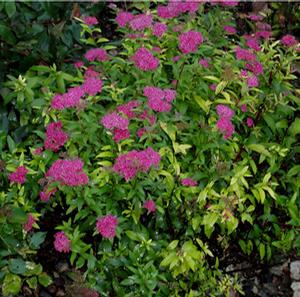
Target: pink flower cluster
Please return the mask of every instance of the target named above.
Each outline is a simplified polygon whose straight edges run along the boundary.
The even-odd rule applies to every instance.
[[[95,48],[88,50],[85,55],[85,57],[89,62],[96,61],[104,61],[108,60],[108,56],[106,50],[104,49],[98,48]]]
[[[84,92],[80,86],[76,86],[76,87],[71,88],[64,94],[59,94],[55,95],[53,99],[52,98],[51,106],[53,109],[62,110],[66,108],[74,107],[78,105],[80,101],[80,99],[84,96]]]
[[[184,186],[190,187],[194,187],[198,185],[198,183],[194,180],[191,178],[185,178],[181,180],[181,184]]]
[[[246,39],[246,43],[248,47],[256,51],[261,51],[261,49],[259,43],[259,39],[258,41],[257,37],[249,36],[246,35],[245,37]]]
[[[129,21],[129,25],[131,29],[138,31],[141,31],[147,28],[151,27],[153,19],[152,15],[150,14],[137,14],[139,15],[135,15],[133,19]]]
[[[161,37],[162,37],[165,32],[167,31],[167,25],[165,23],[157,22],[153,25],[153,31],[152,31],[154,36]]]
[[[134,62],[136,67],[143,71],[152,71],[158,68],[159,64],[159,60],[147,49],[144,47],[140,47],[133,56],[132,59]]]
[[[142,151],[138,151],[134,150],[124,154],[118,156],[113,167],[114,171],[124,177],[126,181],[128,181],[135,177],[138,172],[148,172],[152,166],[158,166],[160,161],[160,155],[151,148],[148,148]]]
[[[59,150],[65,143],[68,139],[68,135],[62,131],[62,123],[60,122],[53,122],[48,125],[46,129],[46,137],[44,145],[46,149],[51,150],[55,152]]]
[[[251,77],[250,75],[247,79],[247,84],[249,88],[256,87],[260,86],[259,85],[259,81],[257,77],[258,76],[253,75]]]
[[[201,33],[196,31],[190,31],[180,34],[179,39],[179,49],[180,49],[182,53],[186,54],[190,53],[195,52],[198,50],[199,45],[203,42],[203,38]]]
[[[71,248],[71,244],[70,241],[66,235],[63,231],[59,231],[61,232],[57,232],[54,236],[55,240],[54,241],[54,247],[58,252],[62,252],[66,253],[70,252]]]
[[[289,47],[293,47],[291,46],[297,45],[298,42],[296,38],[292,35],[286,34],[288,35],[283,36],[281,39],[281,43],[286,46]]]
[[[130,132],[128,128],[129,123],[129,119],[135,118],[137,114],[135,110],[140,104],[141,103],[136,100],[132,100],[128,102],[117,107],[115,111],[111,113],[106,115],[101,119],[101,123],[106,129],[111,130],[111,131],[114,135],[114,141],[117,142],[130,137]]]
[[[83,22],[87,25],[91,26],[93,25],[97,25],[98,23],[98,21],[96,17],[91,16],[87,16],[83,18]]]
[[[239,60],[249,61],[253,61],[257,59],[256,58],[255,54],[254,54],[250,51],[246,49],[243,49],[239,47],[236,47],[235,50],[236,58]]]
[[[40,196],[41,201],[45,202],[49,201],[50,197],[54,194],[56,193],[57,189],[55,188],[49,191],[46,187],[44,190],[40,192],[39,196]]]
[[[10,182],[15,183],[21,184],[25,183],[26,177],[27,172],[28,174],[28,170],[23,166],[19,166],[13,173],[9,174],[8,179],[9,177]]]
[[[199,64],[205,68],[208,68],[209,66],[209,64],[207,60],[205,59],[200,59],[199,62]]]
[[[234,115],[235,114],[233,110],[232,110],[228,107],[224,105],[217,105],[216,109],[217,113],[219,116],[219,118],[217,122],[217,127],[222,134],[223,132],[224,138],[225,140],[231,137],[234,131],[234,126],[231,121],[231,120]]]
[[[50,178],[52,182],[53,181],[58,181],[63,185],[74,186],[78,186],[87,184],[89,180],[88,181],[88,177],[83,171],[83,163],[80,159],[68,160],[64,160],[60,159],[55,161],[47,172],[46,174],[46,178]]]
[[[144,94],[148,99],[148,105],[152,110],[160,112],[166,112],[170,111],[171,107],[172,107],[171,102],[175,99],[176,93],[177,92],[171,89],[163,89],[165,90],[155,87],[149,87],[149,86],[144,88]]]
[[[26,232],[32,231],[31,230],[33,226],[33,225],[36,221],[32,214],[29,214],[27,220],[27,221],[24,225],[23,227]]]
[[[123,11],[120,11],[117,15],[116,19],[115,19],[119,26],[121,27],[125,27],[130,21],[134,19],[134,15],[132,13]]]
[[[251,61],[251,62],[246,64],[246,68],[254,74],[257,75],[262,74],[264,71],[263,66],[260,62],[256,61]]]
[[[115,237],[116,233],[116,229],[118,225],[118,221],[117,217],[110,214],[108,215],[107,215],[98,219],[96,225],[96,227],[99,233],[105,238],[111,238]]]
[[[82,85],[82,90],[90,96],[94,96],[98,93],[102,91],[103,81],[96,77],[87,77]]]
[[[116,130],[128,130],[129,120],[121,115],[114,111],[114,112],[107,114],[106,115],[102,117],[101,122],[102,125],[107,129],[112,131],[113,132]]]
[[[262,21],[264,17],[262,15],[250,14],[246,17],[249,19],[256,22],[258,21]]]
[[[148,210],[149,213],[157,211],[156,210],[156,206],[155,201],[151,200],[146,200],[143,205],[144,208]]]
[[[228,25],[223,26],[223,29],[229,34],[236,34],[237,32],[236,28]]]
[[[174,18],[185,12],[193,13],[197,11],[199,7],[200,3],[200,0],[199,2],[195,1],[188,1],[184,2],[180,1],[170,1],[167,6],[159,5],[157,9],[157,13],[159,17],[167,19]]]

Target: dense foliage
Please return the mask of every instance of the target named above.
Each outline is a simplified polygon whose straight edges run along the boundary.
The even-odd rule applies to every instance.
[[[33,66],[23,75],[10,77],[1,91],[5,105],[11,104],[20,115],[14,134],[9,133],[7,115],[1,114],[0,213],[0,276],[3,296],[17,295],[23,284],[33,289],[51,284],[50,271],[38,263],[37,255],[51,243],[48,253],[65,254],[69,256],[70,263],[84,275],[85,286],[94,290],[83,291],[89,296],[139,296],[229,296],[233,292],[243,292],[236,276],[224,273],[221,261],[231,246],[237,246],[242,253],[268,261],[281,252],[300,252],[299,211],[300,168],[299,162],[300,104],[297,77],[294,73],[299,57],[299,44],[293,35],[273,37],[271,26],[264,21],[267,15],[245,15],[242,21],[249,32],[239,32],[235,19],[236,1],[202,4],[194,2],[162,4],[150,9],[147,3],[137,3],[130,12],[121,11],[112,5],[120,32],[124,34],[120,48],[101,35],[95,18],[76,21],[81,24],[81,41],[86,44],[86,52],[81,61],[75,61],[73,72],[67,73],[54,66]],[[53,218],[54,228],[46,229],[48,218]],[[18,144],[17,133],[25,133]]]

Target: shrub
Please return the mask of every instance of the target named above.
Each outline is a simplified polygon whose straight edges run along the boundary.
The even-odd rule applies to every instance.
[[[116,19],[124,36],[120,48],[103,38],[93,39],[94,32],[99,33],[98,27],[82,26],[82,37],[89,46],[75,76],[59,71],[56,67],[33,66],[19,79],[11,77],[3,92],[5,102],[13,102],[24,114],[33,131],[22,143],[16,145],[11,137],[2,133],[2,178],[1,207],[11,213],[16,211],[19,215],[2,216],[1,227],[8,230],[2,241],[14,236],[1,251],[5,258],[1,263],[4,295],[17,293],[28,270],[26,264],[21,272],[12,267],[11,261],[26,261],[29,255],[20,252],[19,248],[38,248],[46,233],[21,230],[27,218],[34,218],[33,229],[43,224],[43,217],[59,205],[66,212],[55,229],[55,237],[51,238],[57,251],[68,253],[72,265],[83,271],[89,285],[103,296],[194,296],[228,296],[232,290],[241,291],[238,280],[222,272],[219,262],[232,245],[237,245],[244,254],[257,256],[268,261],[280,251],[299,250],[299,164],[299,120],[296,115],[299,110],[299,91],[295,86],[297,77],[292,72],[298,58],[298,44],[287,44],[272,37],[270,28],[260,17],[247,20],[250,32],[246,35],[238,35],[234,17],[236,2],[222,2],[218,4],[178,3],[161,4],[143,14],[118,11]],[[23,184],[9,182],[9,175],[22,165],[28,170]],[[163,34],[153,34],[152,24],[163,23]],[[17,278],[19,286],[7,292],[13,277]],[[15,254],[11,248],[15,241],[20,242]],[[42,148],[50,136],[52,145]],[[49,137],[51,124],[58,126]],[[29,245],[38,236],[38,243]],[[228,31],[228,25],[236,29]]]

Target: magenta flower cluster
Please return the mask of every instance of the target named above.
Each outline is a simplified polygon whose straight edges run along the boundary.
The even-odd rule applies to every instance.
[[[49,178],[51,182],[59,181],[62,185],[74,186],[78,186],[87,184],[89,180],[88,181],[88,177],[83,171],[83,163],[80,159],[68,160],[64,160],[60,159],[55,161],[47,172],[45,177]]]
[[[120,175],[125,178],[126,182],[130,180],[136,176],[138,172],[143,172],[145,173],[149,171],[152,166],[158,166],[161,158],[159,154],[151,148],[147,148],[146,150],[140,151],[133,150],[127,153],[118,156],[113,167],[113,170]]]
[[[98,219],[96,225],[96,227],[99,233],[105,238],[111,238],[115,237],[116,233],[116,229],[118,225],[118,221],[117,217],[110,214],[108,215],[107,215]]]
[[[104,49],[98,48],[94,48],[89,50],[88,50],[85,55],[85,58],[90,62],[96,61],[100,61],[100,62],[108,60],[108,56],[106,50]]]
[[[45,149],[52,150],[52,151],[57,152],[65,143],[68,139],[68,135],[62,131],[62,123],[60,122],[53,122],[48,125],[46,129],[46,138],[44,143]]]
[[[181,180],[181,184],[184,186],[189,187],[194,187],[198,185],[198,183],[194,180],[191,178],[185,178]]]
[[[13,173],[9,174],[8,179],[9,177],[10,182],[15,183],[21,184],[25,183],[26,179],[26,175],[28,172],[28,170],[23,166],[19,166]]]
[[[29,214],[27,220],[27,221],[24,225],[23,227],[26,232],[32,231],[31,230],[33,226],[33,225],[36,221],[32,214]]]
[[[235,114],[233,110],[232,110],[228,107],[224,105],[217,105],[216,109],[217,113],[219,116],[219,118],[217,122],[217,127],[222,134],[223,132],[224,138],[225,140],[231,137],[234,132],[234,126],[231,121],[231,120],[234,115]]]
[[[159,112],[166,112],[170,111],[171,107],[172,107],[171,102],[175,99],[176,93],[177,92],[171,89],[163,89],[165,90],[155,87],[149,86],[144,88],[144,94],[148,99],[148,106],[153,110]]]
[[[157,9],[157,13],[159,17],[166,19],[174,18],[180,15],[180,14],[188,12],[189,13],[193,13],[197,11],[199,7],[200,3],[200,1],[188,1],[184,2],[178,1],[170,1],[167,6],[159,5]]]
[[[159,64],[159,60],[147,49],[144,47],[140,47],[132,57],[132,60],[137,68],[143,71],[152,71],[158,68]]]
[[[190,31],[180,34],[179,39],[179,48],[183,54],[187,54],[189,53],[196,52],[198,49],[199,45],[203,42],[203,38],[201,33],[196,31]]]
[[[70,252],[71,248],[71,243],[67,236],[66,235],[63,231],[59,231],[61,232],[57,232],[54,236],[54,248],[59,252],[67,253]]]
[[[155,201],[151,200],[146,200],[143,205],[144,208],[148,210],[149,213],[157,211],[156,210],[156,206]]]

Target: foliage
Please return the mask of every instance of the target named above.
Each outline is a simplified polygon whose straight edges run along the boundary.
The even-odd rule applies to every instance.
[[[119,29],[125,36],[120,47],[104,38],[99,38],[99,28],[82,24],[81,38],[87,46],[100,47],[108,52],[108,60],[102,55],[99,61],[87,61],[72,74],[59,70],[57,66],[33,66],[23,76],[15,77],[11,76],[1,91],[5,104],[12,104],[20,113],[19,129],[30,126],[25,136],[18,141],[16,132],[8,133],[6,116],[2,113],[1,158],[5,163],[1,164],[1,207],[5,212],[1,217],[1,279],[5,280],[2,289],[4,295],[17,294],[23,281],[35,288],[38,280],[45,287],[49,282],[40,277],[43,273],[39,264],[34,264],[34,253],[44,239],[44,233],[21,230],[28,214],[32,214],[36,222],[34,228],[43,224],[43,216],[60,206],[65,214],[56,228],[66,235],[71,244],[70,263],[82,271],[89,285],[103,296],[230,296],[231,291],[241,291],[238,279],[224,273],[218,263],[236,242],[245,255],[259,255],[261,260],[270,261],[278,252],[299,251],[300,246],[299,193],[300,180],[299,153],[299,90],[295,86],[297,78],[293,73],[293,67],[299,59],[297,46],[287,47],[274,38],[260,39],[260,50],[255,52],[246,45],[246,38],[237,34],[225,34],[223,26],[234,26],[235,8],[218,5],[199,5],[196,13],[183,13],[167,20],[158,17],[156,8],[152,8],[153,18],[167,24],[169,30],[160,38],[152,34],[152,28],[146,28],[137,36],[132,36],[133,30],[127,27]],[[64,180],[51,178],[47,172],[57,159],[82,159],[84,166],[80,174],[88,174],[88,185],[68,186],[68,172],[63,175]],[[136,175],[126,181],[114,168],[117,158],[133,150],[142,151],[150,147],[161,156],[159,165],[145,168],[144,161],[134,151]],[[54,100],[66,100],[54,95],[66,93],[73,87],[86,84],[87,74],[94,75],[104,83],[93,95],[87,95],[71,108],[54,109]],[[140,103],[131,110],[133,117],[122,111],[118,115],[129,120],[130,137],[115,142],[116,129],[110,129],[102,118],[134,99]],[[46,150],[37,153],[34,149],[42,147],[48,135],[44,129],[53,121],[60,121],[68,137],[57,152]],[[257,74],[258,84],[255,88],[240,74],[247,62],[237,58],[237,46],[247,49],[263,67],[263,73]],[[152,110],[149,98],[159,92],[145,95],[145,87],[176,90],[175,100],[168,102],[172,108],[169,112],[157,112],[165,101]],[[159,61],[159,67],[153,71],[143,71],[137,68],[132,58],[142,45]],[[184,54],[179,49],[179,34],[192,30],[200,32],[204,40],[196,49]],[[109,214],[118,218],[117,235],[106,239],[96,227],[97,220]],[[24,184],[9,183],[9,174],[22,164],[29,170]],[[226,123],[234,126],[235,133],[225,138],[218,123],[222,116]],[[58,189],[47,202],[41,200],[38,193]],[[132,11],[149,11],[148,3],[137,3]],[[217,109],[224,105],[234,113],[227,117]],[[144,204],[151,199],[155,201],[156,210],[145,209]],[[141,116],[146,110],[148,115],[157,117],[155,122]],[[255,32],[255,22],[249,21],[250,33]],[[205,58],[209,67],[198,64]],[[136,135],[140,128],[145,128],[146,133]],[[29,272],[31,266],[40,267],[33,273]]]

